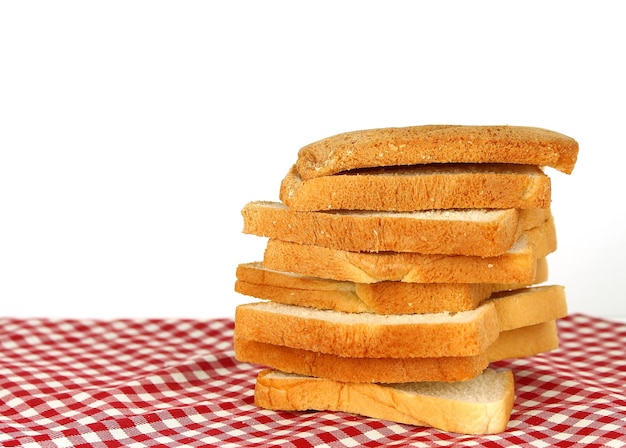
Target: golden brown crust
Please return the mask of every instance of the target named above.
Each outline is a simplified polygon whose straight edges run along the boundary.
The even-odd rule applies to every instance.
[[[371,129],[342,133],[307,145],[299,151],[297,163],[298,171],[304,180],[336,174],[345,171],[366,167],[412,165],[430,163],[511,163],[552,167],[565,173],[571,173],[576,162],[578,151],[578,144],[574,139],[556,132],[535,127],[505,126],[428,125],[407,127]]]
[[[493,257],[480,257],[389,252],[369,253],[343,251],[270,239],[267,244],[263,264],[269,269],[357,283],[373,283],[383,281],[400,281],[418,283],[531,283],[535,277],[537,259],[545,257],[556,249],[556,236],[553,219],[550,219],[540,227],[524,232],[518,241],[509,252]]]
[[[550,217],[550,209],[456,210],[397,213],[391,212],[309,212],[295,211],[280,203],[255,201],[247,204],[242,211],[244,221],[243,232],[248,234],[305,244],[357,252],[377,252],[381,251],[414,252],[426,254],[448,254],[486,256],[500,255],[509,249],[523,231],[540,225]]]
[[[439,209],[475,209],[486,208],[505,209],[548,208],[551,201],[551,180],[538,167],[525,165],[466,164],[462,165],[441,164],[437,165],[426,165],[369,171],[356,174],[340,174],[303,180],[295,168],[291,169],[281,183],[280,200],[295,211],[329,210],[409,211]]]
[[[234,340],[235,346],[235,355],[238,360],[271,367],[287,372],[349,382],[369,382],[384,383],[434,381],[461,381],[475,377],[492,362],[513,358],[521,358],[551,351],[558,347],[558,335],[555,321],[548,321],[539,324],[501,332],[495,342],[484,352],[476,355],[456,357],[450,356],[415,358],[359,358],[340,356],[253,341],[236,336]]]

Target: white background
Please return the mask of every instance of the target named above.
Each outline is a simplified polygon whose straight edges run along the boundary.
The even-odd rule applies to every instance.
[[[549,258],[551,282],[565,284],[571,311],[607,317],[626,316],[624,194],[626,74],[624,63],[626,37],[621,2],[529,1],[344,2],[206,1],[0,2],[0,315],[63,317],[230,317],[236,304],[251,300],[233,293],[236,264],[261,259],[265,240],[242,234],[241,208],[250,200],[278,200],[278,186],[301,146],[336,133],[366,128],[426,124],[514,124],[549,128],[576,138],[580,144],[579,161],[571,177],[549,169],[560,249]]]

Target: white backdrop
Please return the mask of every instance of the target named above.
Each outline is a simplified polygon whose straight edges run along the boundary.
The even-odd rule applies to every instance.
[[[623,8],[620,2],[526,1],[251,2],[110,1],[0,2],[0,315],[64,317],[232,317],[235,305],[251,299],[233,293],[236,264],[261,259],[265,240],[241,234],[241,207],[250,200],[278,200],[278,186],[302,145],[336,133],[364,128],[424,124],[509,124],[545,127],[575,137],[580,143],[579,161],[571,177],[550,169],[560,249],[549,258],[551,282],[565,284],[571,311],[603,316],[626,316],[626,284],[622,279],[626,246],[623,218],[625,85]]]

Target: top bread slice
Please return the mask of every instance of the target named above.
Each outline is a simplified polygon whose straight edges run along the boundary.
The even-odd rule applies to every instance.
[[[523,231],[539,226],[551,216],[550,209],[509,209],[435,210],[408,212],[317,211],[308,212],[294,211],[282,203],[256,201],[246,204],[242,211],[244,233],[298,243],[359,252],[377,252],[381,251],[414,252],[428,254],[449,254],[479,256],[497,256],[509,250]]]
[[[535,127],[509,126],[424,125],[420,126],[381,128],[343,133],[309,144],[298,152],[297,169],[303,180],[336,174],[341,172],[363,168],[386,166],[415,165],[429,163],[503,163],[548,166],[568,174],[572,172],[578,155],[578,143],[570,137],[550,130]]]
[[[425,164],[399,167],[381,167],[347,172],[304,180],[294,165],[281,183],[279,196],[282,202],[294,210],[351,210],[406,211],[441,209],[517,208],[548,208],[551,200],[551,180],[539,167],[531,165],[496,164]]]

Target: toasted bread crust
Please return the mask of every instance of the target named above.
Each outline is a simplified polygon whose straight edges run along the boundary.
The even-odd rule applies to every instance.
[[[298,152],[297,168],[303,180],[331,175],[350,170],[369,167],[411,165],[430,163],[509,163],[548,166],[568,174],[572,172],[578,155],[578,143],[572,138],[550,130],[535,127],[509,126],[426,125],[405,127],[371,129],[343,133],[320,140],[304,147]]]

